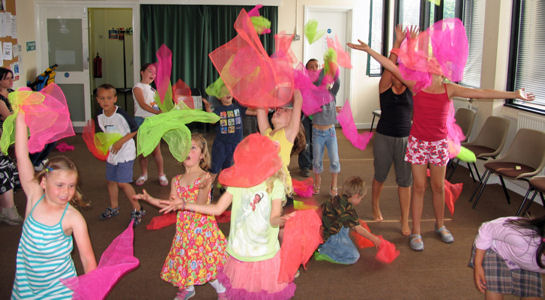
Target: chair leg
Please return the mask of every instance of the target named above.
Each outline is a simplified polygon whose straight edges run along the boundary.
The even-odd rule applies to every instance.
[[[375,119],[375,115],[373,113],[372,123],[369,131],[372,132],[373,130],[374,123]]]
[[[470,175],[473,181],[476,182],[475,176],[472,169],[472,163],[469,163],[468,161],[467,166],[470,173]],[[480,177],[479,180],[480,182]]]
[[[527,212],[531,205],[534,201],[538,193],[537,190],[531,198],[528,204],[527,203],[527,207],[522,211],[522,215],[523,215]]]
[[[480,180],[478,181],[482,181],[482,180],[484,176],[484,175],[483,173],[483,177],[480,175],[476,165],[476,163],[472,163],[473,166],[475,170],[477,177]]]
[[[539,192],[544,209],[545,207],[545,200],[543,194],[543,192]]]
[[[516,215],[516,216],[520,216],[521,215],[523,211],[525,206],[526,206],[526,202],[528,201],[530,193],[531,193],[532,189],[533,188],[529,187],[525,195],[521,204],[517,210]]]
[[[482,195],[486,186],[486,184],[491,174],[492,173],[488,170],[487,169],[483,175],[483,181],[482,179],[480,186],[479,184],[478,192],[477,190],[474,192],[475,198],[472,208],[476,208],[478,201]],[[473,199],[473,195],[471,199],[472,201]]]
[[[500,175],[498,175],[500,179],[500,181],[502,185],[503,190],[506,197],[507,203],[510,204],[510,198],[504,181],[503,177]]]

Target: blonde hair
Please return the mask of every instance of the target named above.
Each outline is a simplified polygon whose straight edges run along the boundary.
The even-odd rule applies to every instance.
[[[201,154],[203,155],[202,159],[199,162],[199,167],[204,170],[206,171],[210,168],[211,160],[207,142],[203,135],[199,133],[193,133],[191,136],[191,141],[195,141],[201,150]],[[183,164],[182,162],[182,174],[185,174],[187,170]]]
[[[70,199],[70,204],[76,207],[86,207],[91,206],[89,202],[85,200],[80,192],[79,183],[79,173],[77,167],[73,161],[69,158],[65,156],[57,156],[50,159],[42,171],[41,171],[34,175],[38,182],[41,182],[44,177],[48,178],[50,173],[57,170],[73,171],[76,175],[76,190],[72,199]]]
[[[284,191],[286,195],[289,195],[293,193],[293,189],[291,185],[286,182],[287,178],[288,178],[286,173],[283,167],[281,167],[277,172],[265,180],[266,187],[267,189],[267,193],[271,193],[273,189],[275,180],[278,180],[283,183],[284,187]]]
[[[358,195],[363,196],[367,193],[367,189],[366,184],[361,178],[357,176],[353,176],[344,181],[342,188],[342,194],[345,196],[349,198],[357,194]]]

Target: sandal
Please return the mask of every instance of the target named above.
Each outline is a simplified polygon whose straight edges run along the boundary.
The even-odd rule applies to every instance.
[[[142,175],[139,177],[138,178],[135,183],[136,186],[141,186],[146,182],[148,178],[147,173],[146,175]]]
[[[331,187],[330,194],[331,197],[334,197],[338,195],[338,188],[336,187]]]
[[[169,185],[169,182],[166,176],[167,175],[163,175],[159,176],[159,182],[160,186],[163,186],[164,187]]]
[[[415,251],[423,251],[424,249],[424,245],[422,237],[420,234],[411,234],[410,237],[410,248]]]
[[[318,185],[313,185],[313,194],[315,195],[320,193],[320,186]]]

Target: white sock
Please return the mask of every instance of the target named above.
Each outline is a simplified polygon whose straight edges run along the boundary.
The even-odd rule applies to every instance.
[[[220,293],[224,293],[226,290],[224,286],[216,279],[215,280],[208,282],[211,284],[218,294]]]
[[[193,285],[186,288],[184,289],[188,292],[191,292],[195,290],[194,286]]]

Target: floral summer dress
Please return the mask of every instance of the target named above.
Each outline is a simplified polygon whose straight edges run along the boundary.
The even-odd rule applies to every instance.
[[[218,227],[215,218],[211,216],[188,211],[178,211],[177,215],[176,232],[169,252],[165,260],[160,277],[164,280],[180,288],[183,288],[194,285],[202,285],[211,280],[216,279],[217,271],[225,263],[225,254],[226,240],[224,235]],[[178,196],[189,203],[195,203],[199,192],[200,178],[196,179],[194,183],[188,186],[180,186],[181,175],[177,175],[175,185]],[[208,200],[210,203],[210,194]]]

